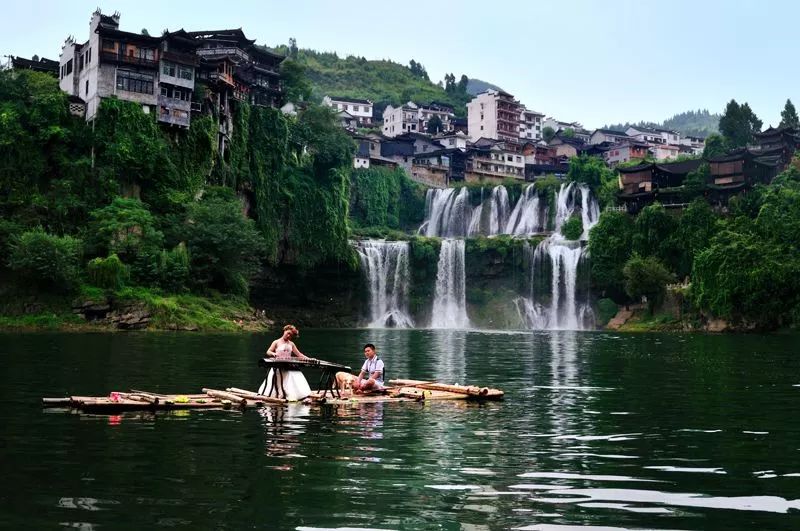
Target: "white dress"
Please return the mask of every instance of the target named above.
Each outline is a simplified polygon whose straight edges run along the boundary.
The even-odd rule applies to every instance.
[[[281,370],[278,374],[282,376],[282,380],[273,389],[272,382],[276,372],[271,368],[266,378],[262,383],[258,391],[259,394],[263,394],[268,393],[268,396],[278,397],[280,390],[284,390],[285,396],[280,396],[280,398],[285,398],[290,401],[298,401],[308,397],[311,393],[310,386],[301,371],[297,370]],[[293,346],[291,342],[285,342],[278,345],[276,349],[276,359],[290,359],[292,354]]]

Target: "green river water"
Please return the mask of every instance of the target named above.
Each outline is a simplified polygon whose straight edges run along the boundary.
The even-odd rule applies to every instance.
[[[477,531],[500,529],[558,530],[581,526],[590,529],[800,529],[800,343],[797,336],[630,335],[589,332],[479,332],[419,330],[303,330],[297,345],[309,355],[359,367],[363,342],[376,342],[387,366],[387,375],[496,386],[506,390],[506,400],[498,403],[404,403],[207,412],[107,415],[83,415],[40,408],[41,396],[89,395],[136,388],[162,392],[199,392],[201,387],[257,387],[262,375],[255,362],[273,337],[266,335],[122,334],[0,334],[0,427],[0,527],[15,529],[434,529]]]

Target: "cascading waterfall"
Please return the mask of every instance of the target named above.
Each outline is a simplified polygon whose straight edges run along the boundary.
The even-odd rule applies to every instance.
[[[426,219],[418,231],[427,236],[452,237],[463,237],[467,235],[472,218],[473,209],[470,203],[469,191],[466,187],[459,189],[452,188],[444,189],[429,189],[426,194]]]
[[[530,290],[515,301],[520,317],[527,327],[535,329],[581,329],[593,326],[594,317],[589,301],[588,284],[581,273],[588,257],[584,243],[588,240],[590,230],[599,220],[599,205],[586,184],[572,182],[561,185],[552,202],[533,185],[526,186],[512,208],[505,186],[495,186],[484,198],[482,189],[479,205],[473,207],[469,189],[430,189],[426,197],[426,218],[420,229],[421,234],[446,238],[500,235],[526,236],[550,233],[536,248],[526,244],[525,259],[530,271]],[[464,241],[446,240],[442,243],[431,327],[468,327],[464,301],[463,254]],[[561,233],[562,226],[579,211],[584,229],[578,241],[567,241]]]
[[[524,256],[530,271],[530,290],[527,296],[519,298],[515,302],[520,317],[529,328],[540,329],[584,329],[593,325],[594,316],[588,300],[588,287],[581,287],[579,280],[579,268],[586,258],[585,249],[580,241],[566,241],[560,231],[563,225],[575,212],[576,206],[580,204],[584,229],[580,240],[587,240],[590,228],[596,224],[599,217],[599,208],[588,187],[582,184],[569,183],[561,186],[557,195],[554,231],[550,236],[534,248],[526,244]]]
[[[523,191],[508,219],[504,232],[505,234],[518,235],[524,235],[541,233],[546,231],[549,210],[546,203],[541,201],[536,189],[534,185],[528,185]]]
[[[355,244],[366,279],[370,297],[370,327],[386,327],[410,328],[415,325],[408,312],[409,270],[409,243],[400,241],[392,242],[381,240],[362,240]]]
[[[468,328],[470,324],[466,310],[465,263],[465,244],[464,240],[445,239],[441,243],[432,313],[431,328]]]
[[[492,189],[488,199],[481,201],[481,204],[473,210],[472,216],[468,232],[468,236],[483,235],[495,235],[503,233],[507,224],[509,215],[510,207],[507,189],[503,186],[497,186]]]
[[[470,199],[470,190],[465,187],[458,189],[429,189],[426,194],[426,214],[425,219],[419,230],[420,235],[450,238],[476,236],[489,236],[501,234],[526,234],[531,232],[521,232],[529,226],[536,227],[539,233],[544,230],[544,223],[536,224],[526,223],[529,216],[546,221],[547,216],[531,211],[530,205],[536,210],[538,203],[533,185],[528,185],[523,193],[524,205],[520,207],[520,199],[512,210],[507,189],[503,186],[494,186],[488,195],[479,205],[473,206]],[[514,232],[509,232],[509,227],[516,227]],[[512,217],[517,221],[510,223]]]

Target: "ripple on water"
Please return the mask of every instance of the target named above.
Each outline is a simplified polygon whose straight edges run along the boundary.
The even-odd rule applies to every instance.
[[[788,500],[784,498],[775,496],[747,496],[717,497],[694,493],[677,493],[653,490],[620,489],[600,488],[575,488],[550,491],[545,494],[554,496],[546,498],[533,498],[533,501],[548,503],[583,503],[595,501],[657,504],[671,506],[768,512],[775,513],[787,513],[791,509],[800,509],[800,500]],[[568,498],[559,498],[560,495],[568,496]]]

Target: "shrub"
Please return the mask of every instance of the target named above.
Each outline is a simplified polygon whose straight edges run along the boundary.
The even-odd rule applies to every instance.
[[[117,255],[113,253],[106,258],[97,257],[88,262],[87,269],[88,275],[90,280],[93,285],[103,288],[115,290],[121,288],[130,277],[130,269],[121,261]]]
[[[610,320],[617,314],[618,308],[617,304],[612,300],[608,298],[603,298],[598,300],[597,305],[597,324],[601,326],[607,325]]]
[[[160,253],[159,270],[160,284],[162,288],[170,292],[178,293],[186,291],[189,279],[189,265],[190,263],[189,254],[185,244],[181,243],[170,251],[164,250]]]
[[[581,218],[577,217],[571,217],[562,225],[561,230],[563,236],[568,240],[579,240],[583,232],[583,226]]]
[[[39,228],[22,234],[13,242],[9,259],[9,267],[25,278],[39,286],[59,291],[71,291],[79,284],[80,276],[80,262],[82,254],[82,243],[79,239],[68,236],[61,237],[49,234]]]
[[[635,253],[626,263],[623,269],[626,293],[635,300],[646,296],[649,313],[653,315],[653,310],[662,303],[666,292],[666,284],[674,280],[674,276],[667,269],[657,258],[650,256],[643,258]]]

